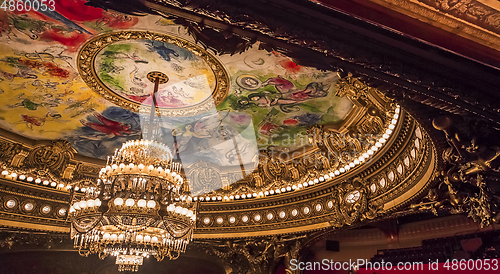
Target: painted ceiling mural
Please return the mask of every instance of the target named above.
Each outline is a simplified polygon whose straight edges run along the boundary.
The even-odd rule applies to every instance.
[[[27,137],[37,139],[66,139],[83,155],[104,159],[125,141],[139,138],[143,132],[140,115],[135,111],[115,102],[120,101],[146,105],[150,104],[153,84],[146,79],[146,73],[155,70],[165,72],[170,78],[169,82],[160,86],[157,104],[162,109],[181,109],[191,107],[210,99],[220,87],[216,73],[203,56],[210,53],[195,49],[189,50],[164,39],[141,39],[117,41],[101,49],[92,61],[95,74],[104,88],[109,89],[116,100],[108,100],[91,88],[82,78],[78,68],[78,51],[92,39],[111,32],[135,30],[148,31],[184,40],[194,44],[185,29],[164,18],[156,16],[135,17],[85,6],[83,0],[58,0],[55,11],[39,12],[0,12],[0,126]],[[210,57],[217,60],[229,78],[226,92],[219,101],[215,100],[216,109],[188,115],[171,115],[164,117],[161,126],[172,138],[175,134],[178,151],[191,156],[190,163],[198,159],[216,159],[221,165],[238,165],[234,151],[234,142],[228,145],[226,135],[238,136],[238,149],[243,155],[245,164],[251,162],[258,149],[277,147],[283,150],[294,150],[307,144],[305,130],[312,125],[342,121],[353,106],[347,99],[335,96],[336,73],[301,66],[279,53],[259,50],[257,44],[244,53]]]

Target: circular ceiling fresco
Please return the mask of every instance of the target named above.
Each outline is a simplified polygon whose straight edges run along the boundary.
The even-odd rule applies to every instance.
[[[169,82],[159,88],[156,102],[162,113],[167,116],[180,116],[195,115],[214,108],[227,96],[229,77],[220,63],[211,55],[201,48],[189,42],[169,35],[140,31],[121,31],[106,34],[96,37],[87,42],[81,49],[78,56],[78,68],[83,79],[91,88],[119,106],[129,109],[136,112],[141,104],[150,105],[152,100],[151,95],[155,84],[147,81],[146,75],[152,71],[159,71],[168,75]]]

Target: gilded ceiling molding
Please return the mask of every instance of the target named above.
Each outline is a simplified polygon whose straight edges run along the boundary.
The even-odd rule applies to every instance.
[[[500,134],[497,130],[485,127],[480,121],[472,120],[463,121],[460,117],[440,116],[433,120],[434,127],[445,134],[449,147],[442,152],[441,159],[445,164],[443,169],[438,174],[437,183],[428,193],[424,200],[412,205],[412,209],[422,211],[430,211],[437,215],[439,211],[445,211],[455,214],[466,214],[476,222],[480,223],[481,227],[486,227],[500,222],[500,199],[498,195],[498,184],[500,180],[500,147],[498,142]]]
[[[485,5],[477,0],[461,0],[457,1],[439,0],[418,0],[414,1],[408,0],[370,0],[370,1],[418,20],[456,34],[470,40],[494,49],[500,50],[500,18],[499,11]]]

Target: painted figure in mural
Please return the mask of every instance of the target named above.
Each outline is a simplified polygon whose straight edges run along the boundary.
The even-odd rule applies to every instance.
[[[108,135],[121,136],[125,134],[135,133],[131,130],[131,126],[128,124],[118,122],[108,119],[100,114],[98,113],[94,113],[93,116],[98,119],[102,123],[97,123],[81,120],[81,122],[84,126],[89,127],[97,131],[102,132]]]
[[[61,115],[60,114],[50,113],[51,112],[47,113],[45,117],[39,117],[28,115],[21,115],[22,119],[30,130],[33,130],[33,126],[43,126],[48,119],[56,119],[61,118]]]
[[[299,110],[299,109],[296,105],[304,102],[310,99],[318,98],[327,96],[329,87],[317,82],[311,82],[303,89],[299,89],[291,82],[280,77],[273,77],[262,83],[262,86],[273,85],[279,93],[274,93],[267,91],[252,93],[247,96],[247,101],[245,98],[241,98],[238,102],[240,106],[245,108],[251,104],[254,104],[260,107],[264,107],[279,106],[282,111],[286,113]]]
[[[155,41],[149,41],[151,42],[147,44],[148,48],[151,52],[157,52],[165,61],[170,62],[171,60],[171,55],[176,56],[174,57],[179,57],[179,54],[174,50],[166,47],[164,43],[163,42]]]

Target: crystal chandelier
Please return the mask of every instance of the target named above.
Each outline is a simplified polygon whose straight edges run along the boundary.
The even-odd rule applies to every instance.
[[[80,255],[98,254],[101,259],[109,255],[115,256],[119,271],[137,271],[145,257],[154,256],[159,262],[165,257],[176,260],[192,239],[196,218],[196,205],[190,196],[184,194],[183,188],[182,165],[174,161],[170,149],[162,143],[148,140],[127,141],[112,157],[108,157],[107,167],[101,169],[97,183],[87,188],[83,198],[72,198],[69,216],[71,223],[71,237],[74,241],[74,247],[79,250]],[[155,93],[159,81],[155,80]]]

